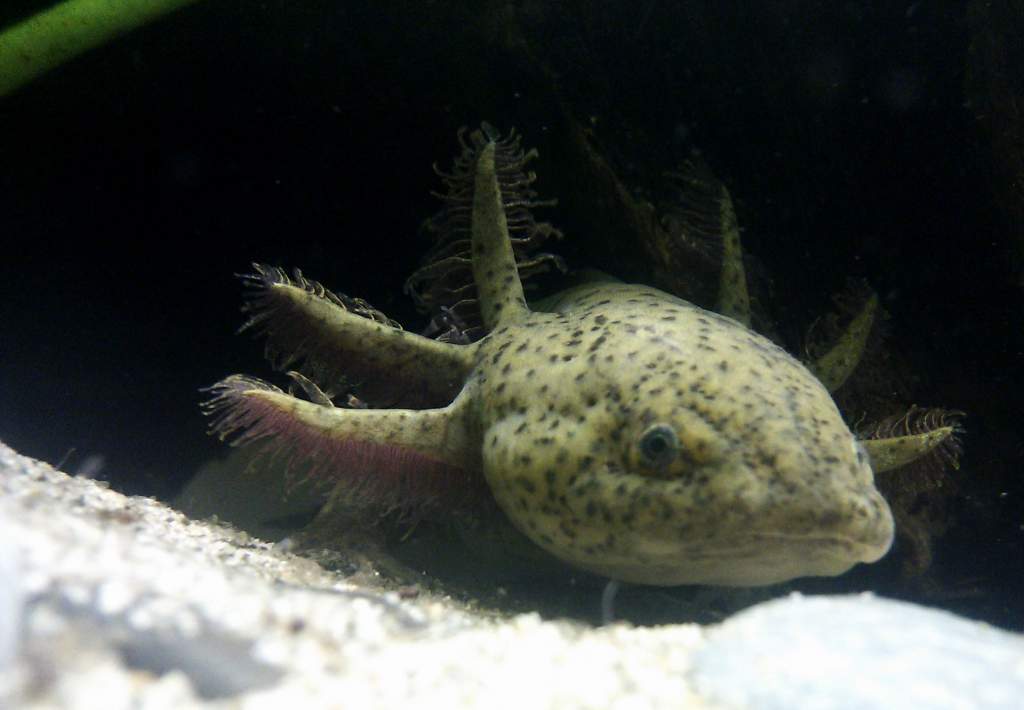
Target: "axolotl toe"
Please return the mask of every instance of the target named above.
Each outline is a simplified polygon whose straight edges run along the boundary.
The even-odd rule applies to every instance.
[[[394,505],[415,505],[418,497],[485,484],[506,517],[535,544],[569,564],[617,580],[647,584],[765,585],[803,576],[841,574],[859,562],[875,562],[889,550],[893,535],[893,517],[875,486],[870,459],[843,420],[828,392],[803,364],[741,323],[648,287],[594,278],[530,309],[525,300],[509,238],[506,213],[522,158],[508,142],[480,137],[463,176],[472,217],[472,265],[486,337],[469,345],[433,341],[355,312],[350,304],[314,283],[263,267],[252,280],[257,292],[253,320],[267,334],[273,352],[296,351],[314,373],[348,372],[361,379],[385,376],[405,382],[408,389],[455,393],[445,407],[380,409],[335,407],[326,395],[300,399],[253,378],[233,375],[215,386],[210,406],[216,432],[244,441],[266,438],[311,460],[342,486],[372,487],[384,480]]]

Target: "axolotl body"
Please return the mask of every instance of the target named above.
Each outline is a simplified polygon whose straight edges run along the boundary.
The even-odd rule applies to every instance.
[[[570,565],[617,580],[654,585],[765,585],[803,576],[841,574],[859,562],[873,563],[886,553],[893,539],[893,516],[874,484],[871,454],[849,429],[825,387],[803,363],[741,323],[655,289],[596,276],[532,308],[527,304],[510,242],[503,191],[512,162],[500,141],[482,140],[476,148],[470,185],[472,271],[486,336],[470,345],[442,342],[402,330],[384,319],[367,317],[351,302],[304,278],[263,266],[249,279],[257,294],[250,304],[251,322],[267,333],[273,353],[299,352],[307,371],[323,378],[337,370],[367,381],[384,376],[420,393],[456,392],[443,406],[370,408],[337,406],[311,382],[304,400],[254,378],[236,375],[216,384],[210,404],[215,431],[241,442],[263,439],[293,448],[344,487],[378,490],[396,506],[483,485],[514,526],[538,546]]]

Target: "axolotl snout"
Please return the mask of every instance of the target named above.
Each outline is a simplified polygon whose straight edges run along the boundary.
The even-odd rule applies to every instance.
[[[275,352],[294,351],[321,376],[336,367],[364,378],[383,371],[415,388],[458,391],[446,406],[431,408],[341,408],[314,386],[309,402],[253,378],[234,375],[215,386],[211,408],[219,434],[240,433],[239,441],[267,438],[286,443],[321,467],[336,470],[337,486],[370,485],[388,475],[396,504],[409,505],[420,492],[437,490],[424,481],[484,481],[508,520],[535,544],[571,565],[618,580],[648,584],[764,585],[808,575],[838,575],[859,562],[875,562],[889,550],[893,535],[893,517],[874,484],[870,458],[843,420],[826,389],[805,366],[776,345],[736,321],[648,287],[594,278],[530,309],[526,303],[509,240],[502,190],[514,163],[494,140],[479,143],[472,171],[472,267],[486,336],[472,344],[441,343],[363,316],[318,284],[262,266],[250,282],[256,289],[252,322],[266,333]]]

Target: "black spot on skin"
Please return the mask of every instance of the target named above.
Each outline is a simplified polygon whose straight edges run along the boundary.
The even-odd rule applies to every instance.
[[[536,487],[533,481],[528,478],[523,476],[518,476],[515,480],[518,485],[529,493],[532,494],[536,492]]]
[[[603,325],[607,323],[607,318],[603,315],[597,315],[595,318],[595,322],[599,325]]]

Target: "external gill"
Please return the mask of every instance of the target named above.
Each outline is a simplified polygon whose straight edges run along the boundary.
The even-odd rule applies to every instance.
[[[397,508],[410,515],[431,508],[460,508],[486,495],[464,441],[468,435],[464,400],[457,397],[475,359],[475,346],[455,346],[407,332],[361,300],[335,294],[297,272],[291,277],[280,269],[255,264],[254,273],[243,278],[248,290],[245,310],[250,316],[244,327],[266,336],[268,357],[280,370],[295,365],[300,371],[287,372],[293,386],[308,399],[300,399],[256,378],[235,374],[212,386],[202,410],[211,418],[210,432],[239,446],[255,442],[270,461],[281,463],[295,483],[308,479],[335,488],[331,500],[346,499],[381,510]]]
[[[440,508],[467,507],[484,494],[471,464],[464,459],[466,432],[462,426],[463,418],[454,414],[462,404],[459,400],[445,408],[426,410],[383,410],[338,408],[298,399],[259,379],[235,374],[208,388],[211,396],[203,405],[203,412],[211,418],[210,432],[234,446],[261,445],[270,462],[280,462],[294,485],[310,482],[343,491],[346,498],[355,502],[370,503],[379,508],[422,511],[435,505]]]
[[[524,319],[529,311],[517,269],[515,257],[508,234],[508,227],[496,162],[496,144],[493,140],[484,145],[477,160],[472,212],[473,234],[473,272],[484,326],[489,332],[500,322],[515,322]]]
[[[242,328],[266,337],[266,355],[276,370],[296,369],[311,382],[333,395],[342,382],[357,390],[360,398],[376,406],[434,406],[446,404],[454,397],[472,364],[468,352],[426,339],[405,331],[396,323],[364,301],[332,292],[296,271],[292,277],[279,268],[253,264],[254,273],[242,277],[248,291],[243,309],[250,316]],[[403,372],[402,383],[384,375],[398,369]]]
[[[853,311],[845,304],[860,303],[859,307],[844,328],[837,333],[831,343],[824,345],[824,353],[810,360],[806,365],[830,392],[835,392],[844,384],[856,369],[863,357],[878,313],[879,303],[877,294],[864,283],[850,287],[850,292],[836,299],[841,304],[840,311]],[[813,332],[820,319],[810,328]],[[807,344],[805,351],[811,351],[811,345]],[[807,340],[812,340],[810,333]]]
[[[478,291],[474,275],[471,239],[474,226],[506,230],[515,264],[522,282],[551,269],[567,270],[559,256],[537,251],[550,237],[560,238],[562,233],[546,222],[535,222],[533,209],[554,205],[555,200],[539,200],[531,186],[537,177],[524,167],[537,156],[536,150],[522,151],[520,137],[513,131],[505,138],[499,138],[494,128],[484,123],[481,128],[468,134],[465,127],[458,132],[462,150],[449,174],[435,168],[447,190],[434,194],[444,202],[443,210],[424,223],[424,229],[435,237],[435,244],[420,266],[406,282],[405,289],[420,310],[433,316],[431,331],[440,334],[440,339],[456,342],[473,342],[485,333],[482,323]]]
[[[928,409],[913,406],[903,414],[888,417],[859,434],[859,441],[870,457],[873,470],[877,473],[899,468],[933,454],[944,464],[957,468],[960,450],[959,435],[963,432],[960,423],[964,413],[936,408]],[[863,359],[879,308],[878,295],[864,284],[837,299],[841,311],[854,312],[853,317],[835,336],[831,344],[827,345],[824,353],[808,363],[808,367],[830,392],[834,392],[844,385]],[[851,306],[859,301],[861,305],[855,311]]]
[[[902,467],[929,454],[937,455],[941,461],[955,469],[959,468],[959,458],[961,451],[959,436],[963,430],[961,423],[964,412],[933,408],[929,409],[913,406],[904,415],[889,417],[860,435],[859,440],[870,457],[873,470],[877,473]]]
[[[678,170],[666,175],[677,188],[675,198],[663,208],[662,225],[672,236],[673,240],[685,242],[695,251],[713,251],[720,260],[719,282],[715,311],[732,318],[749,328],[751,324],[751,306],[739,228],[731,195],[724,183],[717,179],[702,161],[689,161]]]

